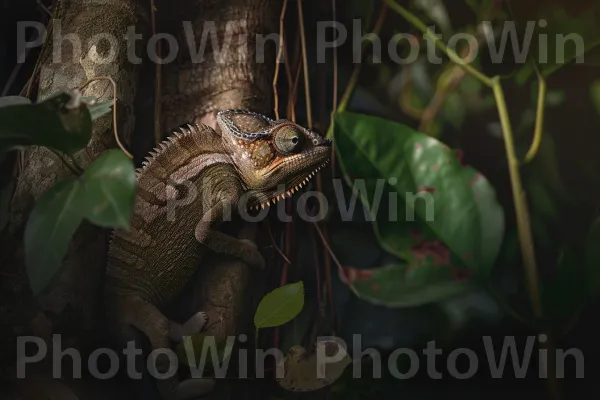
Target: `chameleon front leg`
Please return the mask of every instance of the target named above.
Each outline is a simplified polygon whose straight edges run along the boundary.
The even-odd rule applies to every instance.
[[[195,231],[195,236],[198,241],[216,253],[237,258],[245,262],[254,267],[264,269],[266,264],[264,259],[253,242],[243,239],[238,239],[215,229],[215,226],[222,221],[225,215],[225,210],[230,210],[234,207],[233,202],[222,200],[210,209],[201,219],[197,225]]]

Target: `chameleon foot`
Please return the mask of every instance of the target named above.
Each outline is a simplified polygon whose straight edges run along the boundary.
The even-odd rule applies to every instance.
[[[181,342],[184,336],[189,336],[199,332],[203,329],[206,324],[208,318],[205,312],[199,312],[195,314],[182,325],[172,321],[170,321],[169,328],[169,336],[171,340],[177,343]]]

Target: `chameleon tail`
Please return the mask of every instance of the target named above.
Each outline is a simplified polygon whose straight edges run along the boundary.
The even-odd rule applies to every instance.
[[[129,302],[134,302],[126,308],[134,312],[129,313],[127,322],[135,327],[148,337],[152,348],[153,354],[154,362],[149,363],[150,368],[154,367],[154,371],[150,371],[152,375],[156,378],[156,385],[161,397],[165,400],[173,400],[177,399],[179,380],[177,376],[177,359],[169,356],[170,354],[174,355],[170,348],[171,344],[169,334],[170,325],[168,319],[152,304],[140,298],[128,298]]]

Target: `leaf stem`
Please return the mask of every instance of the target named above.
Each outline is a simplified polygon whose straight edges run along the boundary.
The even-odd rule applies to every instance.
[[[435,45],[447,55],[450,59],[452,61],[463,68],[467,72],[479,80],[488,87],[493,87],[493,80],[472,66],[463,59],[453,50],[448,47],[443,40],[442,40],[416,16],[405,8],[397,3],[393,0],[384,0],[388,5],[398,13],[403,16],[406,20],[422,32],[425,37],[433,41]]]

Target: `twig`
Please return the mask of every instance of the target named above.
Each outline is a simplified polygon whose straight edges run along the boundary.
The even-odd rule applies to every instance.
[[[156,146],[160,143],[162,130],[161,127],[161,80],[162,66],[160,62],[155,62],[155,88],[154,111],[154,137]],[[156,11],[155,0],[150,0],[151,8],[151,24],[152,34],[156,36]],[[157,58],[160,58],[162,53],[162,47],[160,39],[156,44],[156,52]]]
[[[346,109],[355,87],[362,67],[362,62],[358,62],[355,66],[349,81],[342,96],[338,107],[336,113],[342,112]],[[384,22],[387,11],[387,4],[382,3],[378,17],[372,31],[373,36],[378,34]],[[333,137],[334,121],[332,117],[332,120],[327,131],[326,137],[331,138]],[[366,41],[363,41],[362,46],[363,51],[367,45]]]
[[[466,70],[467,72],[475,77],[487,86],[492,88],[493,84],[492,79],[479,71],[468,63],[467,63],[454,51],[447,47],[447,45],[438,37],[416,16],[404,7],[399,5],[393,0],[384,0],[388,5],[424,34],[428,38],[454,62]]]
[[[284,48],[284,24],[285,14],[287,7],[287,0],[283,0],[282,10],[280,15],[279,38],[278,54],[277,55],[275,67],[275,72],[272,85],[273,86],[274,100],[274,111],[276,119],[279,119],[279,97],[277,85],[278,80],[279,76],[280,64],[281,59]]]
[[[303,19],[303,11],[302,0],[297,0],[298,10],[298,15],[300,28],[300,32],[302,55],[303,69],[304,75],[305,93],[306,101],[307,123],[307,127],[311,130],[313,126],[312,115],[310,93],[310,89],[309,72],[308,67],[305,31],[304,23]]]
[[[338,87],[338,61],[337,46],[334,46],[333,53],[333,96],[332,101],[333,99],[333,104],[331,116],[331,120],[333,117],[337,111]],[[337,22],[336,0],[332,0],[332,18],[334,22]]]
[[[467,73],[464,69],[454,63],[450,68],[449,76],[446,81],[442,81],[442,76],[438,80],[439,84],[433,98],[428,105],[423,111],[421,117],[421,122],[418,130],[427,134],[430,130],[433,122],[445,103],[448,96],[460,85]],[[472,50],[470,46],[468,46],[461,51],[461,57],[466,58],[471,58],[473,51],[477,51],[482,42],[485,38],[485,35],[477,35],[476,48]]]
[[[328,251],[337,267],[339,272],[343,277],[344,275],[344,271],[343,267],[335,255],[335,254],[329,245],[319,226],[316,224],[312,224],[315,228],[321,239],[324,246]],[[355,294],[360,297],[359,293],[356,290],[353,286],[354,285],[348,285],[348,286],[354,294]]]
[[[112,86],[113,90],[113,126],[114,136],[118,146],[130,159],[133,159],[133,155],[129,152],[121,142],[118,134],[117,121],[117,85],[113,79],[107,76],[102,76],[89,79],[79,86],[79,90],[81,91],[87,86],[91,83],[95,81],[105,80],[109,82]]]
[[[271,225],[267,222],[267,227],[270,238],[273,246],[278,253],[283,259],[286,263],[291,265],[291,263],[287,256],[286,256],[276,243],[272,232]]]
[[[51,19],[52,17],[52,12],[40,1],[42,0],[36,0],[37,5],[39,6],[41,10],[47,14]]]

